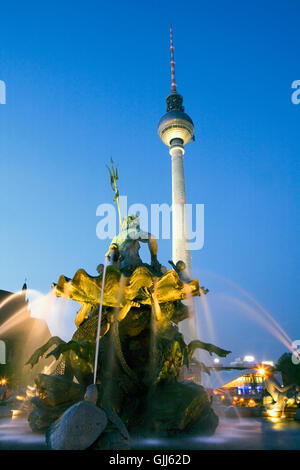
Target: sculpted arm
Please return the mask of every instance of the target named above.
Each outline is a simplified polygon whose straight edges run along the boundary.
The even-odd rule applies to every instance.
[[[284,393],[291,389],[294,385],[290,385],[283,387],[279,387],[278,390]]]
[[[282,387],[278,384],[277,384],[275,380],[269,379],[269,381],[273,387],[275,389],[279,392],[284,393],[293,387],[293,385],[289,385],[284,387]]]
[[[105,258],[106,256],[109,260],[110,258],[110,254],[116,250],[118,250],[118,245],[115,243],[111,243],[109,247],[109,249],[105,255]]]
[[[150,233],[141,231],[140,234],[139,241],[143,242],[144,243],[148,243],[149,250],[151,255],[151,264],[153,264],[157,263],[157,254],[158,248],[157,241],[155,237],[155,236]]]

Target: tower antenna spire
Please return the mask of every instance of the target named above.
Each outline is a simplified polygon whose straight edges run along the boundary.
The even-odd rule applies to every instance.
[[[177,88],[175,80],[175,68],[174,53],[173,38],[172,25],[170,25],[170,52],[171,60],[170,58],[171,72],[171,92],[176,94]]]

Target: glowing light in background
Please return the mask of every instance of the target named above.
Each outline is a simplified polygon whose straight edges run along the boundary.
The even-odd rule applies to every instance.
[[[251,355],[246,355],[244,358],[244,362],[248,362],[251,363],[255,362],[255,357]]]
[[[265,365],[274,367],[274,361],[262,361],[262,364]]]

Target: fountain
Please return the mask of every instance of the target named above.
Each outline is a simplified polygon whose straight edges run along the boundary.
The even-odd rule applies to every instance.
[[[258,437],[253,445],[265,447],[264,443],[259,441],[264,425],[257,418],[268,416],[267,420],[278,419],[276,406],[283,410],[291,400],[282,389],[275,397],[273,381],[266,381],[266,388],[276,402],[277,396],[282,400],[274,405],[274,415],[257,414],[257,409],[268,409],[262,406],[253,408],[242,418],[241,408],[231,406],[232,416],[222,412],[202,385],[197,384],[184,373],[194,365],[208,373],[212,368],[192,357],[197,349],[225,358],[231,352],[196,339],[188,343],[179,331],[179,325],[191,315],[189,308],[192,299],[200,299],[209,329],[213,329],[210,309],[206,297],[208,290],[199,284],[198,279],[192,279],[183,261],[169,261],[172,269],[168,270],[159,263],[157,242],[154,236],[141,230],[139,219],[136,215],[121,216],[119,211],[121,232],[114,237],[104,258],[104,263],[97,266],[98,276],[91,276],[83,269],[79,269],[71,279],[62,274],[45,298],[52,311],[54,296],[65,302],[72,300],[81,305],[75,320],[76,330],[69,342],[57,336],[50,337],[44,345],[35,350],[27,362],[35,372],[35,385],[27,387],[26,396],[15,397],[12,415],[13,423],[1,421],[0,435],[20,431],[21,440],[42,448],[44,439],[49,449],[82,449],[115,450],[150,448],[174,449],[183,448],[239,448],[247,442],[247,432],[256,432]],[[245,304],[245,309],[285,345],[290,347],[288,336],[268,312],[262,310],[263,316]],[[21,313],[17,312],[13,318],[3,325],[1,331],[6,333],[21,322]],[[144,263],[139,254],[140,243],[147,243],[151,257],[150,264]],[[110,173],[112,186],[118,203],[117,175],[112,167]],[[296,388],[293,396],[295,411],[299,402]],[[38,373],[45,361],[49,365]],[[289,430],[298,434],[298,427]],[[22,406],[15,406],[17,400],[21,401]],[[268,436],[273,429],[266,427]],[[2,397],[6,392],[4,383]],[[23,420],[28,415],[28,424]],[[213,336],[209,341],[216,342]],[[33,432],[30,439],[30,427]]]
[[[230,351],[222,349],[212,344],[194,340],[187,344],[178,328],[178,324],[189,317],[189,308],[182,302],[190,297],[206,295],[207,289],[200,287],[197,279],[190,280],[184,272],[185,264],[181,262],[172,265],[174,269],[166,270],[157,260],[157,243],[154,236],[141,230],[138,217],[134,214],[121,218],[121,232],[113,239],[105,258],[105,264],[98,267],[99,276],[90,276],[84,269],[79,269],[71,279],[62,275],[53,287],[57,296],[77,301],[81,306],[75,321],[77,329],[69,343],[56,336],[34,352],[27,363],[34,367],[42,357],[53,356],[57,362],[54,374],[38,374],[35,381],[39,395],[31,399],[34,408],[29,417],[30,426],[35,432],[58,428],[52,425],[78,402],[82,402],[86,388],[94,383],[97,389],[96,407],[105,411],[111,422],[117,419],[126,426],[131,436],[139,437],[155,437],[186,436],[203,434],[212,435],[218,424],[218,418],[212,409],[205,389],[196,383],[179,379],[183,366],[188,367],[195,351],[199,348],[224,358]],[[151,256],[151,264],[144,263],[139,256],[139,242],[147,243]],[[105,432],[98,439],[97,448],[110,448],[110,440],[103,441]],[[117,203],[119,193],[115,187]],[[107,260],[112,262],[106,267]],[[205,371],[205,365],[199,363]]]

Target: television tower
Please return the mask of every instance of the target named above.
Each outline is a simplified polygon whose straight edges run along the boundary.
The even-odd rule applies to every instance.
[[[190,142],[194,141],[194,127],[192,119],[184,112],[183,99],[181,95],[177,93],[177,86],[175,80],[175,69],[172,27],[170,25],[170,37],[171,93],[166,97],[167,109],[167,113],[160,119],[158,127],[158,133],[163,143],[169,147],[172,163],[172,257],[175,264],[179,261],[185,261],[187,277],[191,277],[192,273],[191,258],[188,239],[188,223],[186,209],[186,194],[184,173],[183,158],[185,150],[185,145]],[[183,325],[183,333],[190,339],[194,336],[190,326],[186,325]],[[182,323],[186,323],[187,320]]]

